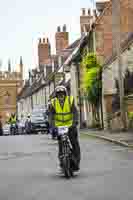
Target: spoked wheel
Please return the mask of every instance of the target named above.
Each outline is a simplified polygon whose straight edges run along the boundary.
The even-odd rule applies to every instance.
[[[70,165],[70,158],[68,157],[66,157],[63,162],[64,167],[63,165],[65,177],[68,178],[72,177],[73,176],[73,172]]]

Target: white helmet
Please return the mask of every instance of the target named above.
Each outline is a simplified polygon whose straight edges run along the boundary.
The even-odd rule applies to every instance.
[[[30,118],[30,114],[28,114],[27,117]]]
[[[67,90],[65,86],[61,85],[62,86],[57,86],[55,89],[55,94],[57,94],[59,92],[64,92],[67,96]]]

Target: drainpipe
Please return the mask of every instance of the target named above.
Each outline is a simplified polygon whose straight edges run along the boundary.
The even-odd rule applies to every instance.
[[[103,98],[102,100],[103,96],[103,92],[102,94],[103,88],[102,86],[101,91],[101,96],[100,101],[101,115],[101,128],[104,129],[104,125],[103,114]],[[100,78],[102,82],[102,72],[103,74],[102,68],[100,72]]]
[[[80,122],[80,128],[82,128],[82,115],[81,102],[81,98],[80,85],[80,63],[77,63],[77,71],[78,85],[78,90],[79,104],[79,108]]]
[[[45,107],[46,105],[46,85],[45,88],[44,92],[45,90]]]

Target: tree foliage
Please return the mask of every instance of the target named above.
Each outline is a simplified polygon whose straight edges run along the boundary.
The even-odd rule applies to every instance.
[[[101,104],[102,92],[102,68],[98,62],[95,54],[91,53],[92,54],[88,53],[83,57],[81,64],[81,65],[83,69],[83,79],[82,88],[84,91],[84,93],[87,98],[87,99],[92,106],[93,124],[93,126],[100,126],[100,121],[99,108]]]
[[[91,53],[91,54],[89,53],[84,56],[81,64],[84,69],[83,78],[83,85],[82,85],[86,95],[87,95],[88,99],[88,101],[96,106],[98,105],[101,95],[101,90],[102,86],[101,79],[101,67],[97,60],[96,55]]]

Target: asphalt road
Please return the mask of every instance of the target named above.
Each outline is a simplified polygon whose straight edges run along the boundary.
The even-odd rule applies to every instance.
[[[133,150],[122,147],[100,140],[89,138],[85,136],[80,139],[82,154],[81,168],[80,173],[70,180],[67,180],[62,176],[57,175],[57,168],[58,164],[57,157],[57,147],[56,143],[49,139],[47,135],[41,135],[29,136],[14,136],[0,137],[0,200],[120,200],[133,200]]]

